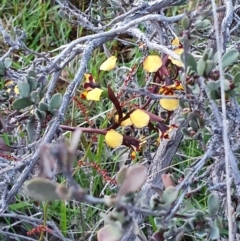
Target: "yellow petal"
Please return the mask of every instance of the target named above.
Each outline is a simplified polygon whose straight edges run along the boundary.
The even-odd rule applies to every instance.
[[[151,72],[155,72],[162,66],[162,62],[161,58],[157,55],[150,55],[148,56],[147,56],[143,62],[143,69],[146,71]]]
[[[160,106],[165,109],[169,111],[172,111],[178,108],[179,104],[179,100],[177,99],[160,99]]]
[[[130,113],[130,118],[133,124],[138,128],[142,128],[148,125],[150,118],[148,114],[143,111],[139,109],[135,110],[131,115]]]
[[[120,125],[123,127],[125,127],[131,125],[132,125],[132,123],[129,117],[128,119],[127,119],[123,121],[122,121]],[[117,114],[115,117],[115,122],[119,123],[118,122],[118,120],[119,118]],[[123,114],[123,118],[125,115],[126,114]]]
[[[92,76],[90,74],[86,73],[84,74],[85,80],[86,81],[88,81],[90,76]]]
[[[123,136],[114,130],[112,129],[110,129],[105,136],[105,140],[107,145],[113,148],[117,148],[118,147],[122,144],[123,140]]]
[[[181,60],[177,60],[169,56],[169,58],[173,64],[174,64],[179,67],[184,67],[184,65],[182,61]],[[179,49],[174,50],[175,53],[179,55],[181,55],[183,52],[184,51],[183,48],[179,48]]]
[[[85,73],[84,75],[85,79],[85,83],[89,83],[91,81],[95,83],[96,82],[93,76],[91,75],[93,74]],[[90,78],[91,78],[91,79],[90,80]]]
[[[9,86],[14,85],[14,82],[11,80],[10,80],[6,82],[5,85],[5,86]],[[16,86],[15,84],[14,89],[15,94],[19,94],[19,90],[17,84]],[[10,88],[6,90],[9,94],[11,91],[11,89]]]
[[[14,90],[15,94],[19,94],[20,93],[17,85],[14,87]]]
[[[15,83],[11,80],[10,80],[6,82],[5,85],[6,86],[13,85]]]
[[[179,67],[184,67],[184,65],[182,61],[181,60],[171,59],[171,62],[175,65]]]
[[[110,56],[112,57],[109,57],[106,61],[101,64],[100,69],[101,70],[105,71],[109,71],[115,68],[116,67],[116,63],[117,59],[115,56]]]
[[[178,38],[176,37],[171,41],[173,42],[171,42],[173,46],[179,46],[180,44],[180,42]]]
[[[181,55],[183,53],[184,49],[182,48],[177,48],[179,49],[175,49],[174,52],[175,53],[179,55]]]
[[[132,123],[129,117],[128,119],[127,119],[123,121],[122,121],[120,125],[123,127],[124,127],[132,125]]]
[[[99,101],[101,94],[103,91],[102,89],[96,88],[92,90],[87,93],[86,99],[88,100]]]

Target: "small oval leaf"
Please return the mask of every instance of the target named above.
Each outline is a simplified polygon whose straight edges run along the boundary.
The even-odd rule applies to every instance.
[[[138,164],[139,165],[135,165],[129,168],[126,173],[126,176],[121,187],[118,192],[117,196],[120,197],[131,192],[135,192],[135,191],[139,190],[144,183],[147,176],[147,169],[145,166]]]
[[[60,198],[56,192],[56,191],[58,184],[56,183],[54,183],[50,180],[43,178],[33,178],[25,183],[25,185],[26,191],[28,195],[36,200],[43,201],[48,201],[60,199]]]
[[[23,96],[23,98],[28,96],[30,91],[30,85],[26,82],[18,82],[17,84],[19,92],[21,96],[22,98]]]
[[[168,187],[167,187],[163,193],[162,198],[161,196],[161,201],[165,204],[170,204],[174,202],[177,198],[178,196],[178,192],[177,188],[173,187],[174,186],[170,186]]]
[[[225,68],[232,64],[238,59],[239,55],[239,54],[238,50],[234,49],[231,49],[229,50],[223,55],[222,60],[222,67]]]
[[[48,111],[49,107],[49,105],[48,104],[44,102],[40,102],[39,107],[40,110],[43,111]]]
[[[34,104],[33,103],[29,98],[22,98],[18,99],[14,101],[12,107],[13,105],[13,109],[18,110],[20,110],[30,106]]]
[[[205,70],[206,64],[206,62],[202,59],[200,59],[197,63],[197,74],[198,72],[199,76],[203,76]]]
[[[209,195],[208,200],[208,205],[209,213],[211,217],[215,217],[217,215],[220,205],[218,196],[215,194],[213,193]]]
[[[233,81],[236,86],[239,86],[240,82],[240,72],[239,72],[235,74],[234,77]]]
[[[27,124],[27,129],[26,127],[28,135],[30,142],[34,142],[36,139],[36,133],[35,122],[36,124],[35,117],[33,116],[31,116]]]
[[[46,112],[44,111],[42,111],[37,108],[35,112],[35,114],[36,118],[40,121],[43,121],[46,117]]]
[[[123,166],[118,172],[116,176],[116,180],[118,184],[122,184],[124,181],[126,177],[126,175],[128,168],[127,166]]]
[[[61,107],[62,101],[62,94],[58,93],[57,93],[53,95],[50,101],[49,106],[49,110],[51,111],[55,109],[59,109],[60,105]]]
[[[122,236],[122,232],[118,226],[113,226],[109,224],[105,226],[98,231],[97,236],[97,240],[100,241],[118,241],[120,240]]]
[[[5,57],[4,64],[5,68],[7,69],[11,67],[12,63],[12,59],[7,57],[6,59]]]
[[[210,235],[209,236],[210,240],[218,240],[220,236],[219,229],[216,227],[211,227],[210,231]]]

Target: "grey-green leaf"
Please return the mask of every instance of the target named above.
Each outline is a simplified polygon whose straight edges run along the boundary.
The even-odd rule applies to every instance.
[[[203,59],[199,59],[199,61],[197,63],[197,73],[200,75],[198,76],[203,76],[205,70],[206,64],[206,63]]]
[[[11,67],[12,63],[12,59],[7,57],[6,59],[5,57],[4,64],[5,68],[7,69]]]
[[[220,96],[217,90],[211,90],[213,91],[209,91],[211,92],[209,93],[212,100],[216,100],[220,98]]]
[[[163,203],[170,204],[172,203],[177,199],[178,195],[178,191],[176,187],[170,186],[168,187],[167,187],[163,193],[162,198],[161,196],[161,200]]]
[[[233,81],[236,86],[239,86],[240,82],[240,72],[239,72],[235,74],[234,77]]]
[[[200,92],[200,88],[198,84],[196,83],[192,84],[194,85],[188,85],[188,86],[191,90],[193,94],[198,95]]]
[[[32,91],[36,90],[38,82],[37,84],[37,82],[35,77],[28,77],[26,78],[28,83],[30,86],[30,91]]]
[[[43,111],[48,111],[49,107],[49,105],[48,104],[44,102],[40,102],[39,107],[40,110]]]
[[[238,58],[239,57],[239,53],[238,50],[235,49],[231,49],[229,50],[223,55],[222,60],[222,67],[225,68],[229,66],[235,62]]]
[[[225,79],[223,80],[224,82],[224,90],[227,91],[231,89],[231,84],[229,80]]]
[[[208,200],[208,207],[210,216],[213,218],[217,215],[219,208],[220,204],[219,203],[219,199],[217,195],[213,193],[209,195]]]
[[[210,59],[206,60],[205,74],[208,75],[212,70],[214,66],[214,61],[212,60],[208,60]]]
[[[51,112],[51,113],[53,117],[57,117],[59,115],[59,111],[57,109],[53,109]]]
[[[131,167],[126,171],[126,175],[122,185],[118,192],[117,196],[120,197],[129,193],[139,190],[144,183],[147,176],[147,169],[145,166],[138,164]]]
[[[197,210],[194,214],[194,216],[197,221],[201,221],[204,220],[205,216],[205,215],[204,211],[200,210]]]
[[[122,231],[118,225],[114,225],[107,224],[107,225],[103,227],[98,231],[97,236],[97,240],[100,241],[120,241],[123,234]]]
[[[0,68],[0,77],[6,76],[5,75],[5,70]]]
[[[190,26],[190,20],[188,16],[184,16],[181,21],[181,24],[184,30],[188,30],[188,29]]]
[[[35,114],[36,118],[40,121],[43,121],[46,117],[46,112],[44,111],[42,111],[38,109],[36,109]]]
[[[20,94],[23,98],[28,96],[30,91],[30,86],[27,82],[23,81],[25,82],[18,82],[17,84],[19,91]]]
[[[33,116],[31,116],[27,124],[27,131],[29,138],[30,142],[34,142],[36,139],[36,135],[35,122],[36,124],[35,117]]]
[[[181,131],[183,134],[184,135],[188,137],[190,137],[190,133],[184,126],[181,130]]]
[[[192,67],[190,68],[195,72],[197,72],[197,63],[194,57],[189,53],[187,53],[187,54],[186,58],[187,56],[186,62],[188,67]],[[183,52],[180,56],[181,59],[184,63],[184,54]]]
[[[223,227],[223,224],[222,219],[219,215],[217,215],[214,220],[214,225],[220,229],[224,228]]]
[[[210,237],[209,235],[210,240],[215,240],[219,239],[220,235],[219,233],[219,229],[216,227],[211,227],[210,232]]]
[[[3,76],[5,76],[5,69],[6,69],[3,62],[1,60],[0,62],[0,77]]]
[[[39,91],[39,89],[36,90],[31,92],[31,100],[36,104],[38,104],[40,100]]]
[[[34,199],[36,200],[43,201],[49,201],[56,200],[60,199],[59,195],[56,192],[56,191],[58,184],[53,182],[50,180],[43,178],[33,178],[25,183],[25,187],[28,195]]]
[[[31,77],[36,78],[37,76],[37,75],[36,71],[32,70],[31,69],[28,73],[28,76]]]
[[[207,87],[209,90],[210,91],[219,89],[220,85],[220,81],[219,80],[217,81],[213,81],[209,80],[208,82],[207,80]]]
[[[117,183],[121,185],[124,181],[126,177],[127,170],[128,170],[127,166],[123,166],[118,172],[116,176],[116,179]]]
[[[49,110],[51,111],[55,109],[59,109],[60,105],[61,107],[62,99],[62,94],[58,93],[57,93],[53,95],[50,101],[49,106]]]
[[[190,127],[194,130],[193,131],[197,132],[199,128],[199,127],[196,121],[194,120],[190,120],[189,123]]]
[[[30,106],[34,104],[33,103],[29,98],[22,98],[15,100],[13,103],[13,109],[18,110],[20,110]]]
[[[187,56],[187,62],[188,66],[191,66],[192,70],[195,70],[193,71],[197,72],[197,63],[195,59],[192,55],[193,54],[188,53]]]

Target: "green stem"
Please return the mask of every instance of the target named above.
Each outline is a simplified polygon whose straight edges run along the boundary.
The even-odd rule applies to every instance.
[[[44,227],[46,227],[47,221],[47,210],[49,202],[47,202],[44,204],[43,213],[43,223]],[[42,241],[44,237],[44,232],[46,231],[42,230],[40,236],[39,241]]]

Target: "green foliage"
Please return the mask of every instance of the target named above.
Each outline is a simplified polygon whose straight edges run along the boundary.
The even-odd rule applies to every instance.
[[[106,225],[105,227],[101,228],[98,232],[98,241],[113,241],[120,240],[122,236],[123,235],[121,231],[118,227],[111,225]]]
[[[40,121],[43,121],[46,117],[46,112],[44,111],[39,110],[41,109],[36,109],[35,114],[36,118]]]
[[[22,98],[15,100],[13,103],[13,108],[16,110],[20,110],[30,106],[34,104],[33,103],[29,98]]]
[[[36,138],[36,132],[35,123],[36,125],[35,117],[33,116],[31,116],[27,124],[27,128],[26,128],[30,142],[34,142]]]
[[[232,64],[238,59],[239,55],[239,51],[235,49],[231,49],[227,51],[222,57],[222,67],[225,68],[231,65]]]
[[[215,194],[210,194],[208,198],[208,205],[209,213],[212,218],[215,218],[219,210],[220,205],[218,196]]]
[[[170,186],[168,187],[167,187],[165,191],[164,191],[162,195],[161,200],[164,204],[170,204],[172,203],[177,199],[178,195],[178,190],[174,187]]]
[[[4,59],[4,65],[6,69],[9,69],[11,67],[12,63],[12,59],[7,57],[7,58]]]
[[[203,76],[206,66],[206,63],[202,58],[198,60],[197,65],[197,73],[200,75],[198,76]]]
[[[45,112],[49,110],[49,105],[48,104],[44,102],[40,102],[39,107],[39,108],[41,111],[45,111]]]
[[[53,95],[50,101],[49,106],[49,111],[54,111],[52,110],[57,109],[61,106],[62,100],[62,95],[59,93],[57,93]]]
[[[58,185],[49,180],[42,178],[35,178],[26,182],[25,187],[28,195],[36,200],[43,201],[50,201],[60,199],[60,197],[58,193],[57,192]]]
[[[49,50],[55,46],[64,44],[66,40],[69,36],[71,29],[70,25],[66,21],[62,21],[57,11],[59,8],[58,6],[54,6],[51,1],[41,2],[43,1],[30,1],[29,4],[25,4],[25,2],[17,0],[10,1],[4,0],[1,3],[0,14],[5,23],[8,28],[7,31],[12,31],[14,26],[20,26],[27,33],[28,37],[26,43],[27,46],[37,51]]]
[[[21,82],[19,81],[17,85],[19,90],[19,92],[22,98],[26,98],[29,94],[30,90],[30,86],[29,83],[25,82]]]
[[[1,60],[0,62],[0,77],[4,76],[5,74],[5,69],[6,69],[4,64]]]
[[[38,84],[36,80],[36,77],[27,76],[27,78],[26,78],[28,83],[30,87],[30,91],[32,92],[32,91],[36,90]]]
[[[184,30],[185,30],[189,29],[190,25],[190,20],[188,16],[184,16],[181,21],[181,24]]]

